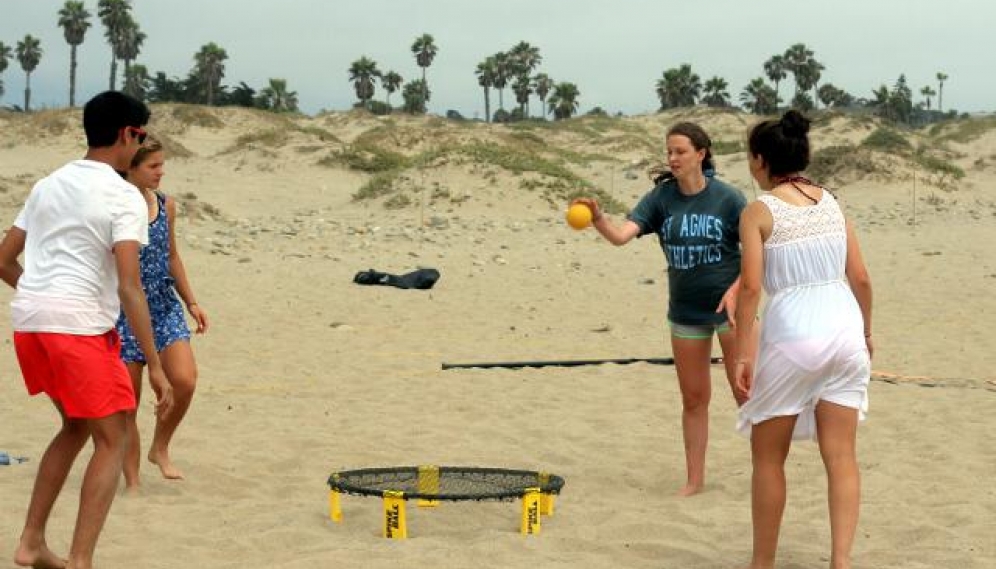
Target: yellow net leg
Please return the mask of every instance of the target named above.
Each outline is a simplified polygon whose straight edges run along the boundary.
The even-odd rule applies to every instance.
[[[396,491],[386,491],[383,495],[384,519],[384,526],[383,537],[393,539],[407,539],[407,530],[404,493]]]
[[[530,535],[539,534],[541,529],[540,512],[540,506],[541,494],[539,488],[527,488],[522,499],[522,514],[520,532],[524,535]]]
[[[436,495],[439,491],[439,467],[430,465],[419,466],[417,485],[418,494],[423,494]],[[439,504],[439,500],[425,499],[419,499],[417,503],[418,507],[435,507]]]
[[[340,493],[334,490],[329,493],[329,514],[331,520],[338,523],[342,521],[342,515],[340,501]]]
[[[548,516],[552,516],[554,512],[555,495],[545,492],[541,494],[540,503],[540,514]],[[547,488],[550,476],[548,473],[542,472],[538,476],[541,488]]]
[[[551,516],[554,514],[555,496],[552,494],[545,494],[545,493],[541,495],[540,502],[540,514],[547,516]]]

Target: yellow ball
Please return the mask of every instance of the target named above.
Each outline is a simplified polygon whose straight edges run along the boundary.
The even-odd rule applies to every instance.
[[[583,230],[591,224],[593,215],[591,210],[586,204],[578,203],[571,206],[567,211],[566,218],[568,225],[577,230]]]

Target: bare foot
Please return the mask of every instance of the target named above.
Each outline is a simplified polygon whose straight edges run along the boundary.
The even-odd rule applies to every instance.
[[[692,496],[699,493],[703,491],[703,486],[701,485],[686,484],[678,493],[679,496],[686,497]]]
[[[31,548],[22,543],[15,553],[14,560],[17,565],[25,567],[31,567],[34,569],[64,569],[67,565],[67,560],[61,559],[51,551],[44,544],[36,548]]]
[[[160,454],[153,454],[151,451],[148,456],[148,460],[159,467],[164,478],[172,480],[181,480],[184,478],[182,472],[176,467],[172,463],[169,457],[165,452]]]

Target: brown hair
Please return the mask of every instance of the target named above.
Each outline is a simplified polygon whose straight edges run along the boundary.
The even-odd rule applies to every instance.
[[[710,171],[715,172],[715,166],[711,151],[711,139],[700,125],[690,122],[681,122],[672,126],[667,132],[665,138],[675,135],[679,135],[687,137],[691,142],[696,151],[705,150],[705,156],[701,165],[703,173]],[[655,184],[660,184],[675,178],[673,174],[662,166],[647,172]]]
[[[164,149],[163,145],[159,139],[149,134],[141,145],[131,161],[130,167],[134,168],[138,166],[146,160],[152,153],[163,151]]]

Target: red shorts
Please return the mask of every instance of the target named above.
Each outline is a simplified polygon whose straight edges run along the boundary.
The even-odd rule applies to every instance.
[[[14,332],[14,341],[18,360],[28,392],[32,395],[44,392],[62,407],[67,417],[88,419],[105,417],[121,411],[130,411],[136,407],[133,385],[126,367],[120,358],[120,340],[116,331],[112,329],[104,334],[95,336],[37,332]]]

